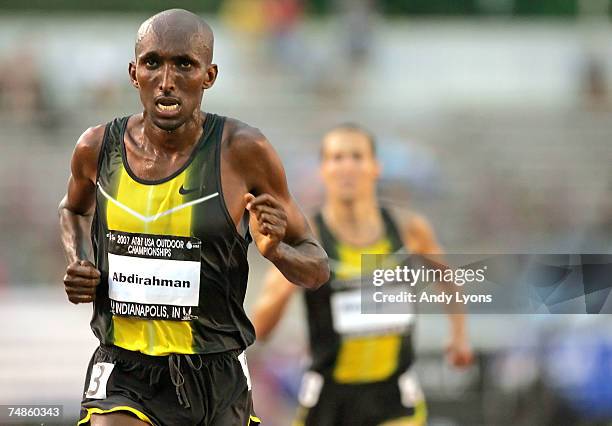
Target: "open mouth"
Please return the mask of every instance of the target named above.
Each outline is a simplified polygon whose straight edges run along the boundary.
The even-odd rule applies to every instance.
[[[161,98],[163,99],[158,99],[155,103],[156,106],[159,111],[164,112],[173,112],[178,111],[180,107],[180,102],[179,104],[178,100],[166,98]]]

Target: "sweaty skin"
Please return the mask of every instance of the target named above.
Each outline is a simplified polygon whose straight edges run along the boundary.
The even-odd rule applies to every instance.
[[[124,140],[128,164],[137,177],[146,180],[162,179],[176,171],[187,161],[202,132],[206,114],[199,110],[204,91],[212,87],[218,74],[218,66],[212,63],[214,38],[209,26],[196,15],[184,10],[175,9],[162,12],[145,21],[139,29],[135,45],[135,60],[129,64],[129,73],[132,84],[139,92],[144,111],[129,118]],[[289,192],[282,163],[272,146],[260,131],[235,119],[227,118],[223,132],[221,146],[221,178],[225,202],[238,231],[243,215],[249,213],[250,232],[259,251],[281,271],[287,279],[304,288],[316,289],[328,280],[329,272],[326,253],[314,238],[306,219]],[[59,206],[61,239],[68,266],[64,278],[65,290],[70,301],[74,304],[92,302],[101,274],[89,260],[91,251],[90,230],[95,204],[97,166],[105,125],[88,128],[78,140],[73,153],[67,192]],[[122,424],[124,414],[92,415],[92,424]],[[133,419],[136,425],[143,423]]]
[[[378,240],[384,231],[384,226],[376,196],[376,182],[380,173],[380,167],[374,156],[373,147],[364,133],[356,130],[339,128],[331,131],[323,138],[321,153],[321,174],[326,188],[326,199],[322,211],[325,220],[331,230],[341,241],[356,246],[366,246]],[[288,303],[297,288],[285,279],[279,271],[271,267],[265,278],[263,291],[255,306],[252,317],[258,340],[266,340],[281,319]],[[405,247],[412,253],[426,255],[441,254],[442,250],[437,241],[432,227],[423,216],[409,212],[397,212],[396,217],[401,219],[402,236]],[[467,337],[464,315],[455,305],[451,305],[449,315],[451,328],[450,339],[446,347],[448,360],[454,366],[461,367],[471,364],[473,356]]]

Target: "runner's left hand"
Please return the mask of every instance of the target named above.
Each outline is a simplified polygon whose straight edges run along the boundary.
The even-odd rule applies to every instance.
[[[278,249],[285,236],[287,225],[287,216],[282,204],[271,195],[267,194],[256,196],[248,192],[244,197],[246,204],[246,209],[251,213],[250,222],[250,229],[254,240],[259,250],[263,256],[271,260],[278,254]]]
[[[472,364],[474,359],[474,355],[470,346],[466,338],[453,337],[446,348],[447,359],[450,364],[455,367],[466,367]]]

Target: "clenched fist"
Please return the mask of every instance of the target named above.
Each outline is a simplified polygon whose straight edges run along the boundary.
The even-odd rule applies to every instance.
[[[471,348],[469,344],[465,338],[460,338],[454,337],[451,341],[446,348],[447,359],[450,364],[455,367],[462,368],[470,366],[474,361],[474,355]]]
[[[274,259],[278,248],[285,236],[287,225],[287,216],[282,204],[269,194],[263,194],[256,197],[252,194],[248,193],[244,197],[247,204],[246,208],[251,214],[250,223],[251,233],[256,244],[261,254],[268,259]]]
[[[84,260],[79,260],[68,265],[64,279],[65,290],[70,301],[75,304],[92,302],[95,298],[96,288],[100,281],[100,273],[91,262]]]

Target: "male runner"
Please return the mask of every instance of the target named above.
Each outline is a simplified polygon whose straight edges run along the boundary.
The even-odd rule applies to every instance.
[[[253,412],[248,371],[243,351],[255,340],[254,330],[242,307],[248,276],[247,247],[252,238],[260,252],[293,282],[305,288],[317,288],[329,278],[326,253],[312,235],[307,222],[289,192],[281,162],[267,139],[257,130],[237,120],[199,110],[204,90],[211,88],[217,76],[217,66],[213,62],[213,32],[198,16],[184,10],[167,10],[152,17],[140,26],[135,47],[135,60],[128,65],[132,84],[137,88],[145,111],[88,129],[78,140],[72,159],[68,190],[59,208],[63,244],[68,262],[64,283],[69,300],[74,303],[93,302],[92,328],[100,343],[88,367],[80,424],[107,425],[203,425],[226,426],[259,424]],[[87,257],[90,236],[93,244],[93,264]]]
[[[426,417],[424,398],[412,369],[413,357],[411,334],[414,318],[410,315],[363,315],[350,309],[360,298],[361,254],[386,254],[406,249],[414,254],[430,254],[441,253],[433,232],[426,219],[413,213],[401,214],[403,221],[400,225],[389,210],[380,206],[376,194],[376,183],[381,169],[375,155],[375,141],[370,133],[355,124],[345,124],[330,130],[322,140],[320,168],[326,191],[325,203],[313,220],[322,243],[330,258],[332,274],[329,284],[316,291],[304,291],[307,313],[312,364],[303,379],[299,397],[300,408],[294,425],[318,426],[425,425]],[[255,307],[253,321],[258,339],[265,339],[279,321],[287,304],[297,287],[288,282],[277,269],[272,269],[268,274],[262,294]],[[451,363],[458,366],[471,363],[472,354],[467,342],[463,315],[451,315],[452,335],[448,350]]]

